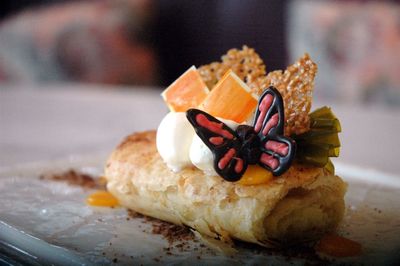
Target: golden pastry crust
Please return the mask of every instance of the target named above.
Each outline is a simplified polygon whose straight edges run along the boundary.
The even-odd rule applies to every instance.
[[[119,145],[111,155],[106,165],[105,174],[107,181],[107,189],[118,198],[122,205],[141,213],[177,224],[184,224],[193,228],[201,233],[212,237],[221,236],[227,238],[234,238],[267,246],[273,243],[288,244],[316,239],[326,232],[334,230],[342,218],[344,211],[344,197],[346,185],[339,177],[329,174],[321,168],[311,168],[299,165],[294,165],[283,175],[266,184],[261,185],[247,186],[225,181],[220,176],[206,176],[196,168],[187,168],[176,174],[168,169],[157,152],[155,143],[156,131],[148,131],[130,135]]]

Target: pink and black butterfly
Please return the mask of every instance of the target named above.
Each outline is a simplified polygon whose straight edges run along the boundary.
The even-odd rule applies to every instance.
[[[187,118],[194,128],[196,133],[208,147],[212,152],[214,156],[214,168],[218,174],[228,181],[236,181],[240,179],[245,172],[249,164],[257,164],[270,171],[276,176],[283,174],[289,167],[295,155],[296,149],[296,145],[293,140],[283,135],[284,125],[284,109],[282,97],[279,92],[272,86],[264,91],[259,100],[253,124],[253,126],[243,125],[239,125],[236,130],[233,130],[225,124],[211,115],[203,111],[196,109],[189,109],[187,112]]]

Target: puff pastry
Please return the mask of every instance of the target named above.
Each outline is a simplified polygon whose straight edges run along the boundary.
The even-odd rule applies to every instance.
[[[247,186],[225,181],[220,176],[205,176],[202,171],[195,168],[185,168],[177,174],[168,169],[157,152],[155,141],[156,131],[148,131],[130,135],[115,149],[108,160],[105,170],[105,176],[107,180],[107,189],[118,198],[120,204],[137,212],[176,224],[189,226],[204,235],[214,237],[233,238],[266,246],[283,245],[289,245],[318,238],[327,232],[334,230],[343,217],[345,207],[343,198],[346,190],[346,185],[339,176],[332,175],[322,168],[312,168],[295,164],[283,175],[275,178],[267,184]]]

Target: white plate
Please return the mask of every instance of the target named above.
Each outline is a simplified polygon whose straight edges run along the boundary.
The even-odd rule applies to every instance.
[[[224,264],[235,265],[252,264],[292,264],[319,263],[311,256],[299,256],[289,257],[279,252],[270,252],[254,246],[238,247],[239,252],[233,256],[218,255],[198,242],[188,241],[183,251],[173,245],[169,256],[164,249],[170,247],[166,240],[159,235],[151,234],[152,226],[142,218],[129,219],[126,210],[122,208],[96,208],[85,205],[85,198],[94,190],[85,190],[80,187],[69,186],[62,182],[39,180],[40,174],[52,172],[58,173],[72,168],[96,176],[101,174],[105,156],[94,156],[90,157],[76,157],[63,161],[39,163],[6,169],[0,169],[0,263],[18,264],[49,265],[129,264],[156,264],[171,265],[184,264],[219,265]],[[399,261],[400,243],[400,177],[388,175],[380,172],[362,169],[350,165],[337,164],[337,171],[350,185],[346,197],[347,213],[339,231],[344,236],[361,243],[363,247],[363,256],[344,259],[335,259],[332,263],[359,263],[371,265],[394,265]]]

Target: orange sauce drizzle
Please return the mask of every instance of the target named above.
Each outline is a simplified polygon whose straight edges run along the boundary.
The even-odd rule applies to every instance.
[[[323,237],[315,247],[315,250],[322,253],[335,257],[348,257],[357,256],[362,253],[362,245],[359,243],[349,239],[334,234],[330,234]]]
[[[119,205],[119,203],[117,199],[110,193],[106,191],[96,191],[88,196],[86,200],[87,204],[91,206],[108,207],[114,207]]]
[[[270,172],[258,165],[249,165],[246,171],[240,180],[235,183],[237,183],[241,185],[257,185],[269,183],[273,178],[273,176],[271,172]]]

